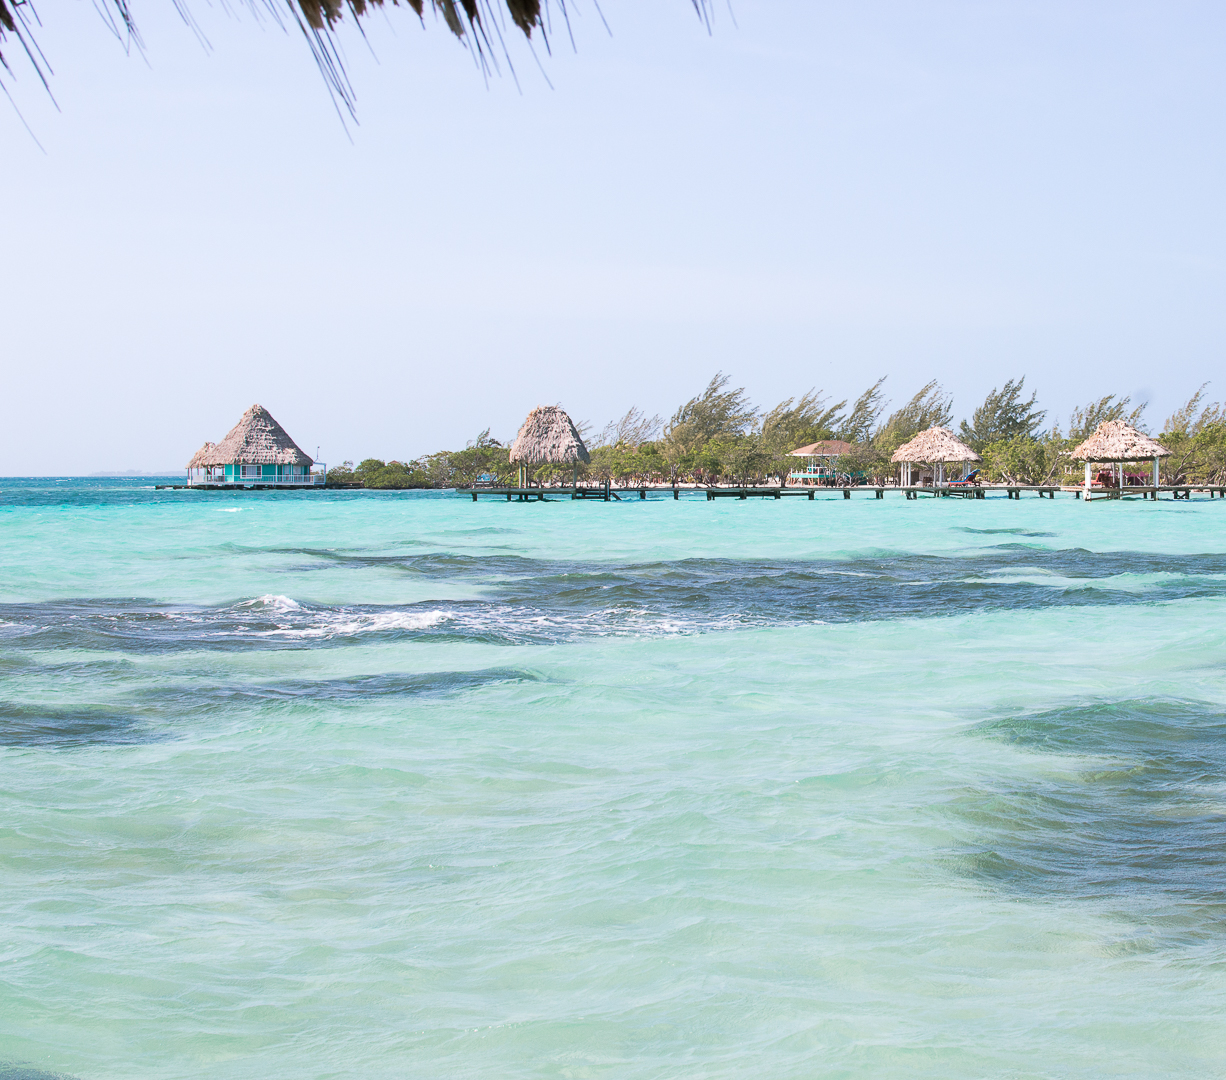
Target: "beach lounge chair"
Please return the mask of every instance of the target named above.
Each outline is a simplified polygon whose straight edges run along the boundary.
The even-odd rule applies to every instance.
[[[955,481],[950,481],[948,485],[952,487],[963,486],[977,486],[979,483],[979,477],[981,470],[975,469],[962,479]]]

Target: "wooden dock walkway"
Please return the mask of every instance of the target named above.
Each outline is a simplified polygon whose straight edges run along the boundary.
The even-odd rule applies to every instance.
[[[471,494],[473,502],[477,502],[480,495],[503,498],[507,501],[550,501],[549,497],[578,500],[621,501],[632,498],[637,495],[640,500],[646,500],[648,493],[671,493],[674,499],[679,498],[680,493],[694,489],[655,485],[647,485],[629,488],[615,488],[608,483],[596,486],[536,487],[484,487],[458,488],[458,492]]]
[[[818,498],[851,500],[855,492],[881,500],[890,492],[902,493],[908,501],[923,498],[956,498],[985,499],[990,495],[1019,501],[1024,493],[1034,493],[1040,498],[1054,499],[1057,493],[1066,493],[1081,500],[1085,491],[1082,486],[989,484],[973,486],[886,486],[862,485],[851,487],[791,486],[684,487],[667,485],[639,485],[631,487],[614,487],[607,483],[602,485],[553,487],[477,487],[457,489],[458,493],[470,494],[474,503],[482,496],[521,502],[553,501],[558,499],[603,501],[646,500],[650,496],[669,496],[676,501],[683,495],[704,496],[707,501],[725,498],[739,499],[805,497],[812,502]],[[1160,494],[1169,493],[1174,499],[1189,499],[1194,491],[1226,499],[1226,485],[1165,485],[1116,489],[1092,488],[1088,500],[1131,498],[1157,499]]]
[[[1156,500],[1161,493],[1170,493],[1174,499],[1189,499],[1194,491],[1207,492],[1210,498],[1226,498],[1226,487],[1215,485],[1194,485],[1129,486],[1122,488],[1092,488],[1088,495],[1089,502],[1104,499],[1141,498]],[[1064,489],[1075,491],[1079,496],[1084,491],[1082,487]]]

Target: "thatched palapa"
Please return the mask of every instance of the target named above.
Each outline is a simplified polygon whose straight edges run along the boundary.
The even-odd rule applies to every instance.
[[[511,462],[529,466],[589,463],[590,456],[575,426],[566,412],[558,406],[539,406],[530,412],[510,448],[509,457]]]
[[[982,458],[971,448],[956,438],[952,431],[939,425],[922,432],[896,450],[890,460],[895,463],[913,463],[934,464],[980,462]]]
[[[207,443],[189,461],[188,469],[228,465],[283,465],[310,466],[314,460],[303,452],[270,413],[259,404],[254,404],[219,444]]]
[[[787,482],[798,482],[802,484],[817,483],[829,483],[839,480],[839,474],[836,467],[838,459],[853,452],[855,447],[851,444],[842,440],[825,440],[802,446],[790,452],[790,456],[804,458],[804,463],[788,471]]]
[[[1070,457],[1077,460],[1104,462],[1130,462],[1169,456],[1172,452],[1160,443],[1120,419],[1101,422],[1093,434],[1070,452]]]

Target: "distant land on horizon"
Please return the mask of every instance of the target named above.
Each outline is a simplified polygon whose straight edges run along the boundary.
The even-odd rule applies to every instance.
[[[132,469],[126,470],[108,470],[92,472],[86,475],[92,478],[152,477],[159,477],[171,475],[176,475],[185,471],[182,467],[150,471]]]
[[[186,471],[181,467],[158,470],[107,470],[90,472],[58,473],[0,473],[0,479],[74,479],[97,478],[151,478],[178,477]]]

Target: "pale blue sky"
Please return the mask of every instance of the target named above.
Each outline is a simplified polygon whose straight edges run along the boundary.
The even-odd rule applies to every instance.
[[[1149,398],[1155,425],[1207,378],[1222,398],[1226,7],[1208,3],[997,3],[734,0],[736,25],[720,5],[709,37],[685,0],[603,0],[610,38],[587,0],[576,18],[577,53],[558,35],[543,79],[525,49],[514,50],[519,78],[483,80],[459,44],[403,7],[368,20],[369,50],[352,28],[341,31],[362,122],[347,139],[300,36],[198,1],[193,8],[213,48],[207,53],[165,0],[133,0],[147,54],[126,56],[88,2],[40,4],[58,114],[20,62],[13,91],[45,154],[0,101],[6,295],[0,474],[179,467],[205,439],[219,439],[253,401],[266,405],[312,455],[403,457],[462,445],[485,426],[507,438],[534,404],[556,402],[598,426],[633,405],[667,414],[721,368],[765,406],[814,386],[852,398],[881,373],[896,405],[934,376],[953,392],[959,417],[1007,378],[1024,375],[1062,422],[1073,406],[1110,391]]]

